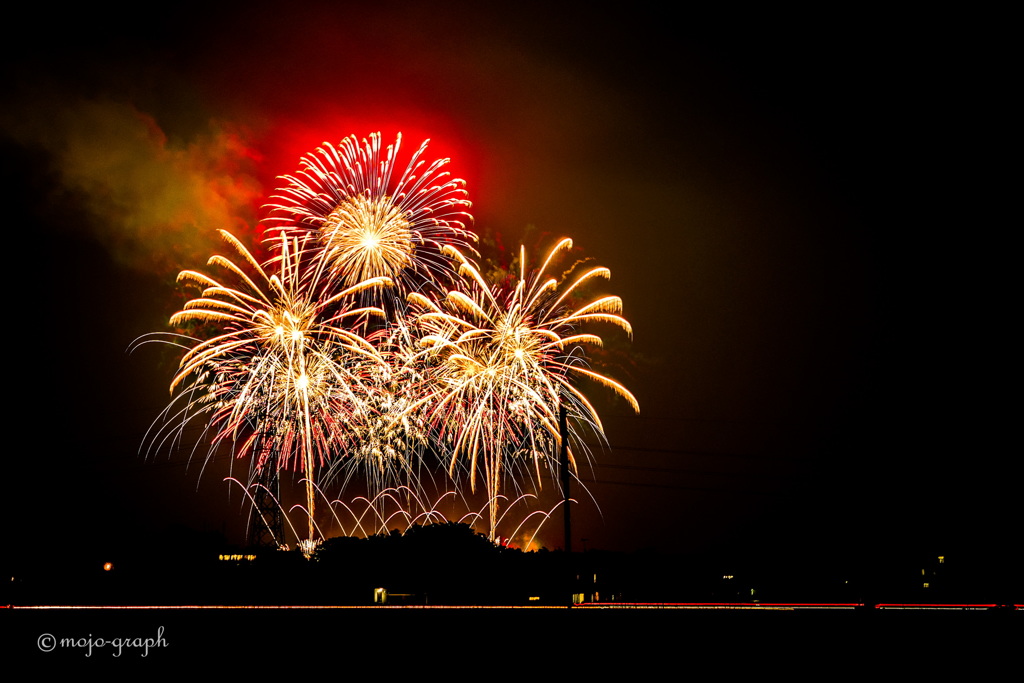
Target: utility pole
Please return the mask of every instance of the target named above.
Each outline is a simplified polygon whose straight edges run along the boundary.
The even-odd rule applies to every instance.
[[[254,478],[256,485],[251,487],[253,504],[249,520],[247,544],[250,548],[265,548],[276,549],[284,542],[283,531],[283,522],[279,500],[279,479],[275,463],[266,463]]]
[[[561,486],[564,497],[563,507],[564,529],[564,548],[566,553],[572,553],[571,540],[570,495],[570,474],[568,453],[567,412],[564,403],[560,403],[559,412],[559,430],[561,443],[560,448]]]
[[[568,452],[567,414],[565,404],[560,402],[559,411],[560,457],[561,486],[563,493],[563,514],[564,524],[565,576],[568,595],[567,605],[570,609],[574,606],[575,578],[575,570],[572,559],[570,500],[570,476]]]

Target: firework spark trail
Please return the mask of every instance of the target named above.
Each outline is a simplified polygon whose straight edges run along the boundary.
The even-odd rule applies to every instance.
[[[183,271],[178,280],[197,283],[205,289],[201,297],[188,302],[169,322],[175,326],[197,323],[211,336],[199,341],[183,356],[170,391],[184,387],[177,399],[184,399],[183,422],[204,415],[212,432],[210,453],[222,442],[232,442],[239,457],[251,456],[253,473],[266,467],[302,469],[306,476],[309,540],[314,535],[313,475],[343,448],[344,431],[338,426],[362,405],[369,374],[383,362],[370,343],[344,326],[349,318],[384,313],[375,307],[347,310],[338,304],[359,290],[390,285],[388,278],[373,278],[331,296],[321,296],[301,278],[301,241],[280,238],[279,272],[270,276],[237,239],[222,230],[222,235],[239,253],[255,279],[228,258],[214,255],[209,263],[225,269],[240,286],[232,287],[197,271]]]
[[[317,239],[307,245],[324,264],[323,274],[347,287],[372,277],[384,276],[393,279],[401,295],[433,283],[446,283],[450,278],[450,262],[441,252],[446,244],[468,249],[477,237],[465,227],[472,218],[466,211],[470,206],[463,181],[442,170],[450,160],[441,159],[428,164],[422,157],[429,141],[425,141],[412,156],[403,172],[397,173],[401,136],[383,151],[379,132],[359,143],[354,135],[343,139],[337,148],[328,142],[304,158],[298,175],[281,177],[287,184],[271,197],[270,216],[264,221],[270,235],[314,235]]]
[[[574,423],[588,424],[601,435],[603,428],[596,410],[574,382],[580,377],[596,381],[624,397],[637,412],[637,399],[619,383],[585,367],[580,345],[602,345],[599,335],[578,332],[581,325],[593,322],[611,323],[631,333],[630,325],[621,315],[621,298],[606,296],[577,308],[568,304],[584,284],[593,278],[610,276],[606,268],[592,268],[581,275],[559,293],[559,281],[546,274],[557,254],[572,247],[572,240],[564,239],[553,248],[538,271],[527,272],[525,250],[521,250],[519,276],[507,292],[487,283],[475,265],[455,248],[445,249],[459,264],[461,290],[452,290],[440,303],[415,292],[408,296],[417,323],[425,332],[419,343],[434,366],[417,408],[426,410],[442,441],[453,445],[448,471],[453,475],[461,459],[468,459],[471,489],[475,490],[478,469],[483,474],[490,512],[490,536],[494,537],[497,522],[498,498],[508,459],[531,462],[538,487],[541,465],[549,465],[560,441],[557,425],[557,409],[564,402]]]

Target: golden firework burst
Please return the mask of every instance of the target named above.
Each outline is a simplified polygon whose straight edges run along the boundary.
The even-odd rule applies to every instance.
[[[382,149],[380,133],[372,134],[360,144],[355,136],[346,137],[337,147],[328,143],[301,159],[302,168],[296,176],[284,176],[285,185],[276,191],[265,223],[272,234],[316,236],[307,246],[325,266],[323,273],[347,287],[372,277],[389,277],[402,292],[418,290],[426,283],[448,281],[451,268],[442,251],[445,246],[469,247],[477,238],[465,227],[470,218],[464,180],[453,178],[443,169],[450,161],[444,158],[428,164],[423,158],[429,140],[421,144],[401,173],[398,169],[401,133],[394,144]]]
[[[598,413],[576,383],[579,378],[594,380],[624,397],[637,412],[640,408],[634,396],[621,384],[584,366],[583,345],[602,345],[601,337],[578,329],[589,322],[611,323],[631,334],[631,327],[622,315],[621,298],[607,295],[577,308],[568,302],[591,279],[611,275],[607,268],[592,268],[561,289],[559,280],[545,274],[556,256],[573,245],[567,238],[553,248],[538,271],[527,272],[525,250],[521,250],[519,278],[505,291],[485,281],[477,267],[454,247],[448,251],[460,266],[462,289],[453,290],[439,303],[415,292],[408,297],[418,324],[425,332],[419,342],[430,359],[432,371],[424,385],[418,407],[427,411],[444,441],[452,444],[449,472],[454,473],[459,462],[468,460],[471,488],[475,488],[478,469],[482,472],[490,507],[491,535],[495,532],[498,499],[508,456],[531,465],[539,485],[541,464],[550,462],[560,441],[557,413],[563,404],[576,423],[585,423],[604,434]]]
[[[208,263],[225,269],[235,284],[227,284],[197,271],[182,271],[179,280],[198,284],[204,288],[202,296],[190,301],[169,320],[172,326],[199,323],[206,338],[196,339],[180,362],[179,370],[171,383],[171,393],[181,388],[180,398],[187,403],[179,414],[183,423],[204,415],[212,432],[211,451],[224,441],[234,443],[238,457],[251,456],[256,473],[265,467],[302,469],[307,481],[307,502],[310,519],[309,539],[313,537],[313,484],[315,471],[339,451],[345,417],[362,406],[368,369],[383,362],[371,344],[346,326],[346,318],[384,313],[375,307],[347,310],[338,303],[356,291],[390,284],[386,278],[370,279],[330,297],[319,297],[300,277],[300,241],[281,237],[279,272],[269,275],[236,238],[222,230],[223,237],[238,251],[247,269],[222,256],[213,256]]]

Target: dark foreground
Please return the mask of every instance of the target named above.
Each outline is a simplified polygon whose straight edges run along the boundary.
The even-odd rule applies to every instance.
[[[803,667],[827,659],[830,667],[869,669],[882,663],[911,662],[915,671],[962,656],[983,665],[988,657],[1010,657],[1024,625],[1024,612],[955,610],[947,611],[690,609],[373,607],[365,608],[164,608],[40,609],[8,608],[0,610],[6,634],[2,648],[5,661],[27,659],[37,663],[80,663],[159,666],[163,663],[210,662],[250,670],[272,660],[295,666],[316,662],[318,667],[365,662],[382,672],[428,672],[439,667],[530,667],[557,660],[578,670],[600,671],[606,664],[642,673],[654,665],[725,671],[741,667]]]
[[[599,673],[608,662],[628,673],[660,669],[802,668],[825,659],[829,668],[872,670],[884,660],[907,662],[907,674],[961,657],[973,668],[1014,657],[1024,621],[1014,563],[984,561],[962,555],[849,558],[715,559],[640,553],[527,553],[495,546],[459,525],[438,525],[369,539],[330,539],[313,560],[294,552],[248,553],[226,549],[217,541],[169,545],[163,548],[65,549],[45,557],[35,554],[15,557],[0,597],[0,616],[5,632],[0,655],[38,662],[136,662],[148,667],[163,662],[216,662],[239,671],[260,671],[263,662],[280,661],[292,666],[346,666],[355,660],[379,672],[429,672],[441,665],[465,678],[471,671],[506,670],[522,672],[557,661]],[[909,603],[923,608],[898,609]]]

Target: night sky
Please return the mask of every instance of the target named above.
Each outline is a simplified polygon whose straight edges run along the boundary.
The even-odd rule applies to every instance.
[[[7,548],[53,541],[106,545],[172,538],[182,529],[222,532],[234,543],[243,540],[244,505],[223,479],[228,462],[203,467],[187,450],[140,455],[146,429],[165,405],[176,358],[153,344],[128,355],[133,339],[160,330],[183,300],[174,276],[224,250],[214,230],[227,227],[254,243],[259,210],[280,175],[297,171],[299,157],[323,142],[380,130],[387,141],[403,131],[407,153],[429,136],[428,157],[452,157],[451,172],[467,180],[476,230],[514,248],[523,237],[545,246],[564,235],[613,276],[606,289],[622,297],[635,334],[627,358],[608,370],[636,393],[641,413],[595,390],[610,447],[593,449],[594,466],[580,473],[600,507],[581,493],[574,543],[609,550],[805,554],[932,552],[1008,555],[1020,535],[1016,447],[1005,436],[1009,410],[1008,315],[1001,235],[1010,223],[996,208],[1009,183],[994,164],[1001,156],[1000,47],[977,21],[903,15],[715,15],[634,5],[615,13],[523,3],[486,9],[459,3],[309,3],[285,13],[279,4],[184,3],[155,15],[84,7],[12,21],[28,44],[3,41],[0,155],[9,262],[8,388]],[[559,522],[540,537],[549,548],[561,546]]]

